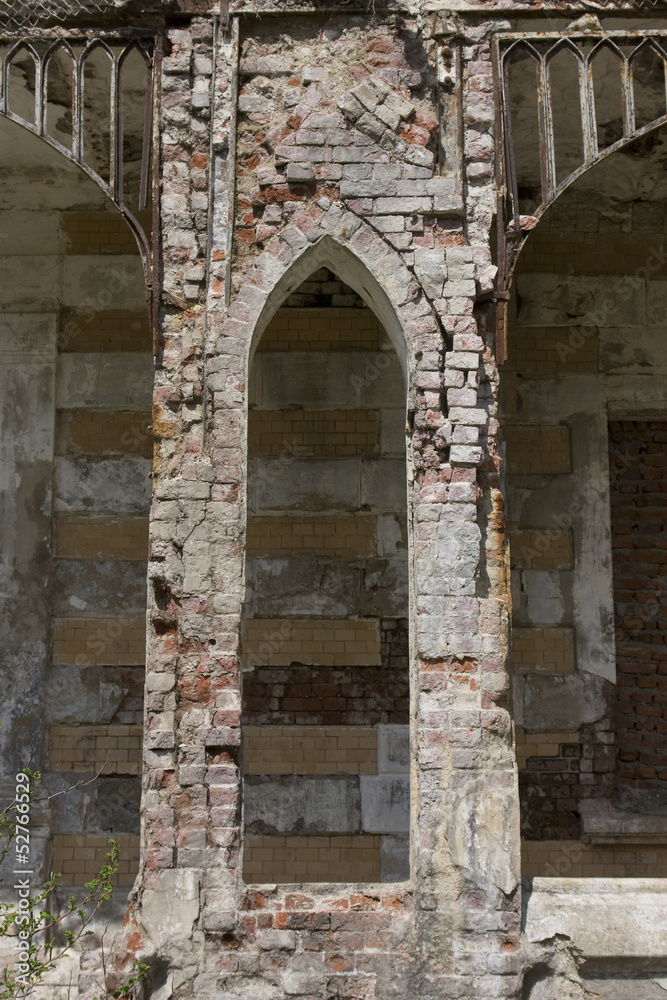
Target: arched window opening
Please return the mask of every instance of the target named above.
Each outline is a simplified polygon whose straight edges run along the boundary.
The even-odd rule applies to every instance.
[[[41,807],[31,832],[45,847],[46,864],[62,874],[64,891],[85,885],[103,864],[110,834],[119,842],[121,864],[116,883],[129,888],[138,871],[149,505],[151,496],[153,356],[141,258],[133,232],[99,186],[40,137],[0,116],[0,212],[2,216],[0,318],[1,464],[6,473],[0,492],[0,588],[3,594],[3,682],[0,712],[5,778],[30,761],[43,775],[34,792]]]
[[[248,510],[246,552],[246,601],[243,651],[244,879],[256,883],[403,881],[409,876],[409,801],[408,566],[406,510],[405,382],[399,359],[383,327],[361,297],[324,266],[303,282],[271,319],[255,352],[250,375],[248,425]]]
[[[525,876],[666,877],[667,766],[664,653],[667,636],[667,557],[665,550],[667,471],[667,411],[664,388],[667,360],[664,347],[665,256],[662,249],[665,217],[664,138],[662,129],[647,137],[640,157],[629,147],[617,151],[580,176],[549,208],[518,257],[510,315],[508,360],[503,370],[502,419],[506,450],[507,511],[512,573],[512,656]],[[610,74],[615,55],[606,60]]]

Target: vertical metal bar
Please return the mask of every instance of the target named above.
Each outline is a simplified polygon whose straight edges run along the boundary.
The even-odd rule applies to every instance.
[[[207,402],[208,342],[209,330],[209,314],[213,306],[210,300],[211,270],[215,220],[216,168],[217,162],[214,139],[216,103],[216,80],[217,74],[219,25],[218,18],[214,15],[212,38],[212,70],[210,88],[210,118],[211,124],[209,142],[209,167],[207,231],[204,309],[204,330],[202,364],[202,432],[204,444],[206,441],[208,407]]]
[[[112,198],[118,205],[123,198],[119,198],[119,176],[123,173],[119,168],[119,145],[118,141],[119,125],[122,129],[122,110],[120,106],[119,69],[118,58],[113,54],[110,78],[110,137],[109,184]]]
[[[580,93],[584,148],[584,163],[589,166],[597,159],[598,153],[597,131],[592,62],[589,58],[583,57],[579,59]]]
[[[45,96],[43,92],[44,84],[44,70],[43,57],[36,56],[35,61],[35,125],[37,133],[42,137],[44,134],[44,126]]]
[[[236,15],[232,20],[230,44],[233,50],[232,75],[230,90],[230,106],[231,110],[229,124],[228,175],[229,190],[228,197],[228,221],[226,255],[225,286],[225,306],[229,306],[231,294],[231,273],[234,221],[236,169],[236,156],[240,62],[240,18]]]
[[[83,123],[84,81],[85,72],[84,67],[85,47],[79,58],[75,60],[73,102],[73,155],[75,160],[81,164],[83,161],[83,137],[82,133]]]
[[[630,138],[636,130],[632,73],[628,57],[624,56],[621,68],[622,92],[624,119],[623,127],[625,137]]]
[[[162,64],[164,40],[162,35],[157,35],[153,60],[153,82],[152,99],[153,103],[152,126],[152,221],[150,265],[151,320],[153,340],[153,353],[159,365],[161,362],[162,345],[160,326],[161,280],[161,267],[160,254],[161,250],[160,227],[160,171],[161,165],[159,124]]]
[[[492,60],[495,97],[495,160],[496,196],[496,254],[498,271],[497,278],[497,287],[501,290],[505,290],[507,263],[506,257],[505,208],[506,189],[505,184],[505,159],[504,150],[505,136],[503,126],[503,113],[505,105],[504,85],[505,81],[499,48],[499,41],[497,37],[493,39]],[[506,333],[502,303],[497,301],[495,312],[496,352],[497,364],[502,365],[506,358]]]
[[[514,150],[514,141],[511,112],[509,88],[504,72],[504,60],[502,64],[503,76],[503,103],[502,108],[504,119],[504,135],[505,145],[504,151],[509,187],[509,193],[512,205],[514,229],[518,231],[520,227],[520,211]]]
[[[551,107],[551,98],[548,74],[548,68],[545,57],[541,53],[538,75],[538,114],[540,137],[540,167],[542,194],[542,206],[548,204],[554,196],[556,185],[556,171],[554,151],[553,119]]]
[[[8,110],[8,85],[9,67],[7,59],[7,53],[6,51],[3,57],[2,74],[2,86],[3,90],[2,97],[2,113],[7,114]]]
[[[145,210],[147,201],[148,177],[151,155],[152,112],[153,108],[153,65],[146,65],[146,87],[143,134],[142,139],[142,155],[138,210],[141,211]]]

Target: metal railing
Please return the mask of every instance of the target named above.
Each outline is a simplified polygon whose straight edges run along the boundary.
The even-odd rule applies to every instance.
[[[645,30],[633,32],[530,33],[500,34],[494,40],[494,61],[497,89],[496,142],[498,226],[498,256],[499,342],[504,334],[504,310],[518,253],[527,235],[558,196],[592,166],[667,122],[667,32]],[[499,343],[501,359],[505,348]]]

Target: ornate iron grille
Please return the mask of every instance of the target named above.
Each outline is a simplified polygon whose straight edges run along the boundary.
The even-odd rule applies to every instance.
[[[498,133],[499,229],[503,237],[502,278],[507,284],[521,242],[558,195],[597,162],[667,122],[667,34],[655,32],[568,35],[556,34],[499,36],[496,40],[496,67],[500,85]]]
[[[50,23],[64,23],[80,15],[99,14],[108,5],[101,0],[24,0],[18,3],[11,0],[0,0],[0,24],[6,30],[20,30],[33,27],[39,24]]]
[[[152,123],[154,96],[154,59],[152,39],[98,35],[92,38],[71,35],[54,37],[0,38],[0,113],[36,134],[63,155],[77,164],[97,183],[118,207],[136,234],[145,262],[151,258],[150,223],[146,214],[151,198]]]
[[[99,27],[103,23],[112,24],[115,19],[116,25],[132,4],[132,17],[146,13],[160,14],[160,0],[137,2],[133,0],[76,0],[0,0],[0,31],[22,31],[56,25],[69,26],[80,23],[95,24]]]

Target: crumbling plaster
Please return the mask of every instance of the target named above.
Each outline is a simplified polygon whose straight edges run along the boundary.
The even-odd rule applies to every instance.
[[[160,106],[163,308],[159,321],[161,339],[153,397],[157,443],[152,507],[142,867],[109,969],[111,983],[138,955],[154,967],[152,996],[276,1000],[281,997],[517,997],[526,968],[546,969],[528,980],[529,997],[584,997],[575,948],[556,939],[564,926],[551,914],[533,949],[520,936],[518,807],[506,670],[509,606],[506,583],[497,406],[498,382],[490,311],[475,300],[493,287],[491,228],[495,207],[490,39],[508,21],[463,16],[454,26],[431,14],[291,18],[228,27],[201,15],[168,27]],[[408,381],[413,721],[411,726],[412,878],[409,886],[245,886],[240,878],[242,843],[239,641],[244,597],[245,445],[248,362],[268,321],[290,291],[322,264],[331,267],[369,302],[390,334]],[[548,590],[532,595],[527,614],[577,612],[584,671],[566,688],[571,704],[554,697],[555,678],[535,678],[518,712],[563,711],[563,729],[576,712],[594,714],[613,675],[605,615],[610,597],[600,520],[592,517],[581,557],[601,596],[592,617],[577,579],[570,603]],[[440,173],[433,154],[438,123],[436,50],[443,40],[462,49],[463,166],[459,185]],[[522,417],[550,423],[582,413],[580,402],[521,387]],[[548,279],[525,290],[525,310],[551,297],[549,324],[564,320],[563,305],[577,297],[569,282]],[[575,432],[575,451],[596,445],[600,469],[601,401],[594,424],[584,412]],[[578,493],[600,513],[607,501],[603,489],[580,478]],[[645,405],[655,389],[633,388],[624,372],[615,387]],[[112,474],[119,501],[131,483]],[[590,302],[605,286],[599,281],[578,304]],[[91,370],[68,381],[84,390]]]

